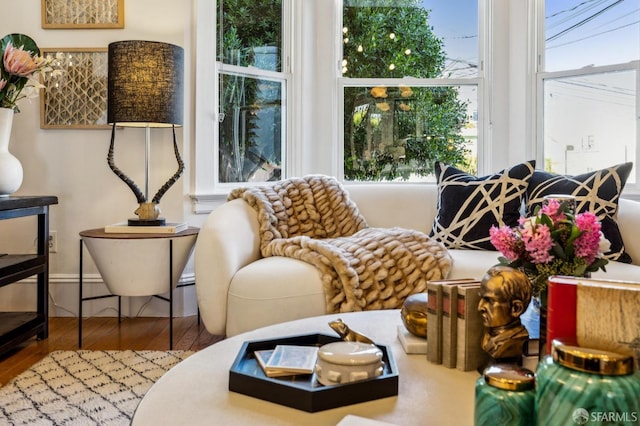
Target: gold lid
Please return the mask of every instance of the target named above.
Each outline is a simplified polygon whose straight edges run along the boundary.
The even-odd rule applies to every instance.
[[[515,365],[507,364],[496,364],[486,368],[483,373],[486,383],[494,387],[505,390],[517,391],[521,391],[533,389],[535,385],[535,374],[530,370]]]
[[[584,372],[605,375],[626,375],[634,373],[633,357],[629,355],[591,348],[585,348],[555,339],[552,343],[552,352],[553,360],[559,364],[568,368]]]

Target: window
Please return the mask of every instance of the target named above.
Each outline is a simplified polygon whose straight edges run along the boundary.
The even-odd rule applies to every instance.
[[[342,76],[339,80],[343,120],[341,124],[343,169],[344,180],[433,180],[434,161],[440,160],[475,173],[477,169],[479,107],[481,84],[479,6],[477,0],[344,0],[340,38],[342,47]]]
[[[195,111],[192,199],[195,213],[206,213],[221,203],[232,188],[294,175],[325,173],[349,180],[433,180],[433,165],[436,158],[472,172],[486,168],[493,155],[486,142],[489,105],[487,69],[483,57],[489,46],[484,22],[491,22],[489,0],[255,0],[194,0]],[[500,51],[492,62],[506,63],[507,51]],[[507,24],[497,19],[502,34],[507,35]],[[500,121],[492,130],[506,133]]]
[[[629,161],[638,162],[638,64],[640,48],[640,11],[637,0],[541,0],[538,27],[542,36],[539,42],[540,71],[538,75],[538,96],[541,113],[538,138],[545,169],[550,172],[574,175]],[[637,182],[637,166],[627,181],[631,186]]]
[[[285,135],[287,76],[283,74],[283,5],[281,0],[217,0],[217,34],[216,53],[218,65],[218,95],[219,109],[217,178],[219,183],[261,182],[280,179],[283,162],[283,139]]]

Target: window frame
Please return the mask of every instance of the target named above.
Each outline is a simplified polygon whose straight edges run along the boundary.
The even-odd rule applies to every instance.
[[[477,152],[477,161],[479,166],[481,153],[485,150],[481,149],[480,140],[484,134],[484,126],[483,122],[484,112],[481,107],[482,103],[482,95],[484,88],[484,80],[480,77],[460,79],[406,78],[338,78],[338,118],[337,123],[339,139],[337,149],[337,153],[340,165],[337,172],[338,179],[347,183],[384,183],[389,181],[344,181],[344,151],[345,147],[344,138],[345,134],[344,121],[344,89],[348,87],[370,87],[379,86],[396,87],[399,85],[404,85],[414,87],[438,87],[471,86],[476,87],[477,91],[478,117],[477,127],[478,131],[477,144],[476,148]]]
[[[533,69],[535,86],[534,90],[535,96],[532,97],[533,109],[535,113],[535,132],[534,136],[535,152],[538,163],[544,166],[544,82],[549,79],[595,75],[609,72],[628,71],[635,71],[636,77],[636,156],[628,161],[634,161],[635,183],[626,183],[623,193],[626,197],[640,200],[640,59],[623,63],[595,66],[586,66],[581,68],[555,71],[545,71],[545,0],[531,0],[535,3],[531,19],[532,37],[535,41],[535,49],[536,59]]]
[[[194,213],[207,213],[213,210],[220,202],[225,200],[230,190],[240,186],[247,186],[261,184],[248,182],[226,183],[219,182],[219,141],[218,126],[220,117],[219,108],[219,73],[228,73],[284,82],[283,103],[282,177],[290,175],[291,153],[290,144],[293,129],[292,104],[294,88],[292,74],[292,0],[282,0],[283,20],[282,72],[277,72],[251,67],[243,67],[222,63],[217,60],[216,25],[218,13],[215,0],[195,0],[194,21],[197,29],[195,33],[195,78],[197,90],[195,92],[195,146],[193,158],[193,192],[190,196],[192,200]]]
[[[341,27],[342,0],[315,0],[311,2],[284,0],[288,6],[285,18],[289,27],[282,36],[290,55],[283,59],[291,78],[288,92],[287,129],[288,138],[284,163],[283,176],[323,173],[338,177],[343,174],[343,137],[338,129],[342,127],[342,101],[339,97],[339,80],[341,76],[342,40],[336,30]],[[218,150],[212,141],[218,130],[217,113],[218,82],[215,52],[216,26],[212,25],[211,17],[215,15],[216,3],[212,0],[194,0],[192,19],[192,67],[195,81],[193,114],[194,128],[190,136],[193,140],[193,150],[191,154],[191,178],[189,194],[193,214],[207,214],[225,201],[230,187],[224,188],[214,184],[218,174],[213,165]],[[486,174],[496,167],[505,166],[514,159],[509,157],[509,116],[520,112],[507,108],[509,95],[504,85],[493,86],[493,77],[504,79],[508,76],[509,49],[500,41],[508,38],[510,9],[501,5],[495,6],[491,0],[478,0],[479,41],[478,64],[478,126],[477,165],[478,175]],[[444,84],[458,85],[456,80],[445,80]],[[526,13],[517,18],[526,21]],[[473,80],[463,79],[465,85]],[[498,120],[492,123],[492,115]]]
[[[395,87],[402,85],[417,87],[476,86],[477,90],[478,120],[477,126],[478,132],[476,145],[478,176],[489,169],[490,155],[488,126],[491,106],[490,97],[487,92],[488,88],[487,77],[492,72],[487,65],[491,62],[488,58],[490,50],[487,44],[491,42],[490,32],[492,13],[490,0],[477,0],[478,4],[478,69],[476,77],[464,78],[417,78],[413,77],[399,78],[362,78],[342,77],[341,66],[337,68],[337,107],[336,129],[338,140],[335,148],[337,161],[336,176],[347,184],[385,183],[388,181],[344,181],[344,151],[345,147],[344,110],[344,88],[349,87],[368,87],[381,86]],[[336,58],[337,63],[341,64],[343,56],[343,35],[336,30],[335,34],[338,58]],[[342,12],[343,8],[343,1],[337,1],[336,14],[339,29],[344,27]]]

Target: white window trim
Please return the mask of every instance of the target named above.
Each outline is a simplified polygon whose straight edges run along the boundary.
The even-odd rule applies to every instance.
[[[640,61],[634,61],[626,63],[600,66],[590,66],[577,69],[548,72],[538,72],[536,80],[536,98],[537,109],[536,154],[537,158],[544,164],[544,84],[546,79],[555,79],[567,77],[573,77],[594,75],[613,72],[626,71],[635,71],[636,77],[636,158],[629,160],[634,162],[635,180],[635,184],[627,183],[623,192],[637,199],[640,194],[640,151],[640,117],[639,113],[640,109]]]
[[[492,97],[487,92],[487,76],[491,75],[490,61],[487,57],[492,50],[488,47],[492,40],[491,35],[492,10],[491,2],[487,0],[478,0],[478,73],[476,77],[470,78],[416,78],[412,77],[398,78],[361,78],[337,77],[337,128],[338,142],[336,148],[336,157],[335,174],[340,181],[344,180],[344,91],[345,87],[367,87],[381,85],[392,87],[400,85],[405,85],[417,87],[470,86],[477,86],[478,122],[477,151],[477,158],[478,176],[489,172],[491,160],[489,131],[491,120]],[[336,50],[338,55],[336,73],[340,73],[342,58],[342,37],[336,33]],[[343,28],[340,7],[336,8],[336,21],[341,25],[337,28]],[[342,2],[338,2],[341,8]]]
[[[544,72],[545,58],[545,44],[544,35],[545,15],[544,10],[545,0],[530,0],[534,3],[530,10],[532,14],[531,21],[531,35],[535,43],[535,61],[530,67],[535,76],[533,80],[535,96],[532,97],[535,125],[533,138],[535,142],[535,152],[538,164],[544,164],[544,83],[545,79],[597,74],[609,72],[635,70],[636,74],[636,158],[631,160],[634,164],[635,176],[635,184],[626,183],[622,197],[640,200],[640,61],[633,61],[625,63],[600,66],[587,66],[579,69]]]
[[[288,95],[283,94],[283,103],[284,111],[282,171],[284,176],[290,175],[291,153],[290,143],[293,139],[294,108],[292,102],[295,89],[292,85],[292,50],[293,42],[292,31],[286,31],[292,25],[292,13],[291,0],[283,0],[283,72],[275,72],[253,68],[239,67],[217,62],[215,53],[217,50],[215,17],[217,13],[215,0],[195,0],[195,19],[196,27],[194,44],[196,57],[195,72],[196,89],[195,94],[195,136],[193,162],[193,188],[190,196],[195,214],[205,214],[211,212],[216,206],[225,201],[230,190],[236,187],[251,185],[245,182],[235,184],[218,182],[218,131],[217,126],[219,118],[218,105],[218,72],[237,73],[248,76],[284,82]]]
[[[289,138],[286,150],[287,176],[296,176],[311,173],[324,173],[336,176],[343,171],[342,143],[342,117],[339,107],[340,68],[342,39],[337,36],[342,0],[317,0],[303,1],[291,0],[291,7],[286,15],[295,17],[292,28],[294,36],[288,40],[291,56],[287,63],[293,76],[287,105],[289,114],[288,120]],[[506,1],[496,4],[489,0],[479,0],[479,39],[478,110],[478,174],[483,175],[521,158],[523,136],[529,146],[533,145],[528,127],[524,135],[520,128],[509,127],[515,117],[519,125],[524,122],[525,100],[536,96],[512,96],[507,83],[511,69],[509,49],[521,52],[524,46],[508,47],[504,42],[514,30],[520,31],[527,21],[527,13],[520,13],[520,6],[507,7]],[[190,196],[194,213],[208,213],[226,200],[227,192],[214,184],[217,174],[213,167],[216,150],[211,140],[217,132],[217,78],[211,78],[216,72],[215,50],[216,30],[210,19],[215,13],[215,0],[194,0],[194,17],[195,27],[193,43],[196,56],[195,65],[194,115],[195,123],[192,162],[192,184]],[[514,10],[518,11],[516,25],[509,19]],[[491,82],[495,75],[501,83],[496,85]],[[465,84],[478,83],[466,78]],[[510,138],[512,132],[519,137]]]

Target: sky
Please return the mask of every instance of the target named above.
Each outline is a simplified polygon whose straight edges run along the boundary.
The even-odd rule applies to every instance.
[[[546,44],[546,71],[581,68],[585,66],[621,63],[640,59],[640,0],[547,0],[545,14],[545,37],[549,39]],[[465,73],[473,73],[468,64],[477,64],[478,22],[477,0],[422,0],[423,7],[431,11],[430,23],[444,42],[448,58],[457,62],[450,65],[460,72],[466,67]]]

